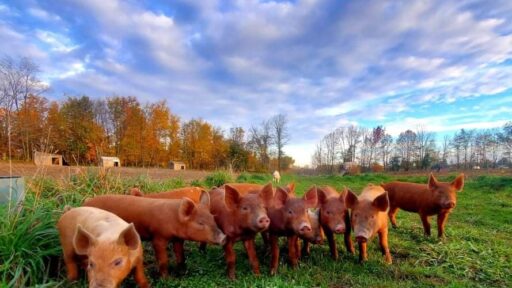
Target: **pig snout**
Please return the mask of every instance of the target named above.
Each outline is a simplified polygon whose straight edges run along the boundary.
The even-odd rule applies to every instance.
[[[90,282],[89,285],[90,288],[113,288],[117,286],[113,281],[104,280],[97,281],[99,280],[94,280]]]
[[[262,217],[258,218],[257,223],[258,228],[263,229],[267,229],[270,223],[270,219],[266,216],[260,216]]]
[[[457,204],[453,201],[448,201],[450,202],[446,202],[443,204],[443,208],[447,209],[451,209],[455,207],[456,205]]]
[[[227,238],[225,234],[219,231],[217,234],[217,244],[222,245],[222,246],[226,243],[227,239]]]
[[[302,234],[308,233],[312,231],[312,230],[311,226],[307,223],[303,222],[305,223],[302,223],[299,227],[299,233]]]
[[[344,233],[345,231],[345,227],[342,225],[339,224],[335,226],[334,232],[338,234]]]
[[[367,242],[367,238],[363,236],[356,236],[355,238],[358,243],[365,243]]]

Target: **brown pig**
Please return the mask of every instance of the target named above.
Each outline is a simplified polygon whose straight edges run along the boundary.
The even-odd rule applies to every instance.
[[[144,274],[143,259],[143,253],[140,238],[133,224],[129,224],[114,214],[103,210],[91,207],[80,207],[71,209],[64,213],[58,221],[57,226],[63,251],[68,280],[75,281],[78,277],[78,263],[87,268],[89,287],[118,287],[123,280],[134,270],[135,280],[139,287],[150,287]]]
[[[198,204],[200,200],[202,193],[207,193],[203,188],[197,187],[182,187],[184,188],[179,188],[168,191],[156,193],[148,193],[144,194],[139,188],[134,188],[130,189],[129,194],[133,196],[142,196],[147,198],[170,199],[180,199],[184,197],[191,199],[194,203]]]
[[[438,233],[438,237],[443,237],[446,223],[449,214],[456,205],[457,192],[462,191],[464,184],[464,174],[461,173],[455,180],[450,183],[437,181],[433,174],[431,173],[427,184],[420,184],[404,182],[393,182],[380,185],[388,192],[390,203],[390,208],[388,214],[394,228],[396,225],[396,215],[399,208],[409,212],[419,213],[424,229],[425,235],[430,236],[431,232],[429,217],[437,214]]]
[[[207,192],[198,205],[186,197],[180,200],[164,199],[152,199],[144,197],[139,197],[120,195],[111,195],[99,196],[85,201],[84,206],[95,207],[109,211],[117,215],[126,221],[134,223],[137,231],[143,240],[152,240],[153,246],[158,263],[160,275],[165,278],[168,274],[168,262],[167,247],[168,241],[172,241],[178,268],[185,267],[183,247],[184,240],[214,243],[224,245],[226,238],[225,234],[217,227],[213,216],[210,212],[210,199]]]
[[[385,260],[387,264],[392,264],[392,258],[388,246],[388,242],[387,238],[388,234],[387,217],[386,213],[389,207],[389,201],[387,192],[382,187],[369,184],[364,189],[358,198],[351,190],[347,190],[346,201],[347,206],[352,212],[351,223],[354,230],[355,237],[360,250],[359,259],[361,262],[367,260],[367,242],[377,234],[379,235],[379,242],[382,254],[385,255]]]
[[[274,205],[268,209],[268,214],[270,218],[269,236],[270,240],[272,258],[270,268],[271,275],[276,275],[279,259],[279,253],[278,238],[281,236],[286,236],[288,241],[288,253],[290,264],[294,267],[298,266],[298,261],[300,254],[300,250],[298,250],[298,237],[306,239],[312,239],[313,231],[310,219],[307,210],[309,208],[314,208],[317,204],[317,190],[315,186],[307,191],[302,198],[295,197],[294,194],[280,187],[277,188],[274,197]]]
[[[318,189],[318,205],[320,212],[320,222],[329,244],[332,259],[338,259],[338,252],[335,239],[334,234],[344,234],[344,240],[347,251],[352,254],[354,253],[354,249],[350,234],[351,234],[350,217],[348,209],[345,202],[345,198],[348,191],[346,187],[342,193],[338,193],[334,188],[327,186]]]
[[[269,225],[270,221],[265,208],[271,206],[273,194],[272,184],[270,183],[265,186],[257,193],[249,193],[245,195],[241,195],[237,190],[229,185],[225,185],[224,189],[216,188],[209,192],[211,199],[211,211],[215,216],[215,220],[227,237],[226,243],[224,246],[225,257],[227,264],[227,274],[230,279],[235,279],[235,267],[236,255],[233,248],[234,243],[242,240],[246,251],[254,274],[260,275],[259,263],[255,249],[255,238],[256,234],[267,229]]]
[[[302,253],[300,254],[305,255],[310,255],[310,244],[322,244],[324,240],[325,236],[325,235],[321,226],[320,219],[320,214],[319,216],[320,211],[321,210],[317,209],[313,211],[312,209],[308,209],[308,216],[310,220],[312,231],[312,237],[310,238],[303,239]],[[297,252],[300,248],[296,248]]]

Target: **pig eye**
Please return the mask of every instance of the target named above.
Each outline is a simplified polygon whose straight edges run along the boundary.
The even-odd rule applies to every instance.
[[[202,222],[198,222],[199,225],[204,226],[204,223]]]
[[[119,258],[117,259],[113,262],[114,266],[120,266],[122,264],[123,260],[122,258]]]
[[[329,211],[326,212],[327,215],[331,215],[331,212]]]
[[[292,210],[288,210],[288,214],[291,214],[289,215],[293,214],[293,211]]]
[[[95,265],[91,260],[88,265],[88,269],[94,269],[95,267]]]
[[[246,211],[250,209],[246,206],[243,206],[242,209],[244,211]]]

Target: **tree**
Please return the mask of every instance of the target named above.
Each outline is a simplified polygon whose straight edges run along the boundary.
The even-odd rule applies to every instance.
[[[261,165],[266,172],[271,168],[269,167],[270,161],[269,150],[272,143],[271,126],[270,121],[263,121],[259,127],[252,126],[249,131],[250,135],[250,139],[248,143],[249,147],[254,151],[257,156],[259,160]]]
[[[273,129],[273,139],[276,146],[277,154],[277,170],[281,173],[282,162],[282,158],[284,155],[283,147],[288,143],[289,139],[289,135],[288,130],[286,125],[288,120],[284,114],[278,114],[271,118],[270,122]]]
[[[512,121],[508,121],[503,127],[502,132],[498,133],[498,138],[500,142],[503,146],[505,150],[504,154],[508,157],[508,163],[512,163]]]
[[[411,167],[412,161],[415,155],[417,139],[416,133],[410,130],[406,130],[406,131],[399,134],[396,144],[397,148],[402,160],[402,166],[407,172]]]
[[[246,150],[245,145],[244,137],[245,133],[244,129],[241,127],[232,127],[230,130],[229,145],[228,156],[230,163],[230,168],[233,168],[238,171],[245,170],[247,169],[249,157],[249,152]]]
[[[431,146],[435,136],[434,133],[427,131],[425,127],[423,125],[419,125],[416,130],[416,139],[417,143],[416,146],[418,151],[417,152],[419,167],[423,168],[421,169],[426,169],[430,167],[430,165],[426,166],[422,165],[428,162],[431,162],[431,158],[429,161],[424,162],[424,158],[425,158],[430,146]],[[429,155],[429,157],[433,156]]]

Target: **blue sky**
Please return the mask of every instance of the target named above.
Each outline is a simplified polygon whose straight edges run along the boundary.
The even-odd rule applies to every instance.
[[[53,88],[46,96],[51,99],[62,99],[64,94],[79,95],[85,94],[95,98],[117,95],[134,95],[144,102],[166,99],[172,111],[186,120],[200,117],[226,129],[235,125],[247,128],[280,112],[288,116],[291,141],[285,150],[301,164],[308,164],[315,145],[324,135],[340,125],[353,124],[370,127],[382,124],[395,136],[401,131],[422,125],[440,135],[464,128],[486,128],[499,127],[512,118],[512,1],[332,1],[310,0],[284,1],[131,1],[99,0],[77,1],[0,1],[0,53],[15,56],[31,56],[41,67],[41,77]]]

